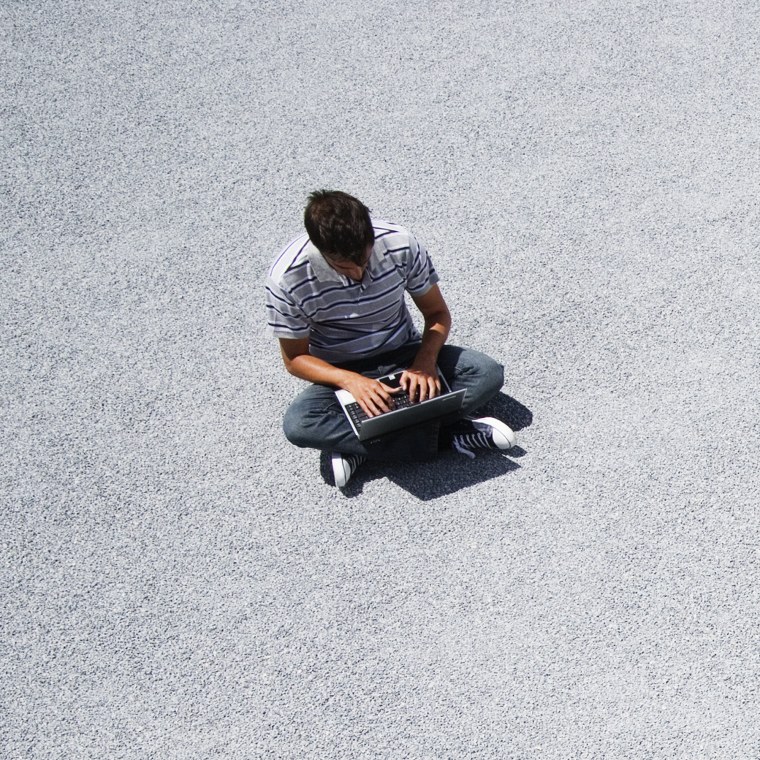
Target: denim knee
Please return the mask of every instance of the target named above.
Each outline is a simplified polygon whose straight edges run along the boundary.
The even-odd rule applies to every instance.
[[[284,434],[287,440],[292,444],[301,447],[307,447],[311,445],[311,440],[312,436],[308,435],[303,414],[299,411],[295,411],[292,405],[284,414],[282,425]]]
[[[487,365],[483,367],[483,388],[494,395],[502,388],[504,382],[504,366],[492,359]]]
[[[503,366],[491,358],[483,354],[479,354],[456,379],[457,385],[467,388],[467,395],[465,400],[464,413],[469,414],[479,409],[495,397],[503,385],[504,379],[504,370]]]

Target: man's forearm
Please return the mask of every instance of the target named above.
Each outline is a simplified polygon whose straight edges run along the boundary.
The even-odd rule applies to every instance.
[[[286,369],[295,376],[312,383],[327,385],[344,388],[349,375],[355,374],[339,368],[317,357],[307,354],[303,354],[286,361]]]
[[[283,355],[287,369],[292,374],[309,382],[341,388],[349,392],[369,416],[389,411],[393,408],[391,400],[392,394],[396,392],[394,388],[386,386],[377,380],[363,376],[363,375],[336,367],[328,362],[308,354],[289,355],[284,350]]]
[[[427,322],[422,336],[422,340],[414,362],[415,366],[430,366],[436,363],[440,350],[444,346],[448,336],[450,327],[450,319],[447,314],[446,316]]]

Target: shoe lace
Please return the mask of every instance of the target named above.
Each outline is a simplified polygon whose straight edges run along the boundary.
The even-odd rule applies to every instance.
[[[358,455],[344,455],[344,459],[348,465],[350,474],[353,474],[360,465],[365,461],[365,457]]]
[[[465,455],[472,459],[475,455],[472,450],[482,448],[490,448],[490,439],[487,433],[483,432],[462,434],[454,437],[453,442],[453,447],[457,452]]]

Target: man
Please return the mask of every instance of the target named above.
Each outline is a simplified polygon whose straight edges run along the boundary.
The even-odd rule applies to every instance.
[[[510,427],[493,418],[474,419],[469,415],[493,397],[503,385],[503,367],[485,354],[469,349],[445,345],[452,319],[438,285],[438,276],[426,251],[407,229],[371,218],[369,209],[357,199],[343,192],[321,190],[310,194],[304,215],[306,232],[289,243],[272,265],[267,282],[268,330],[278,338],[284,365],[291,374],[312,383],[288,408],[283,425],[286,437],[295,445],[330,452],[333,477],[338,488],[346,485],[358,466],[365,460],[424,460],[443,448],[452,448],[472,458],[477,448],[508,449],[516,439]],[[371,442],[359,442],[334,394],[339,387],[351,393],[369,417],[392,410],[395,390],[375,379],[402,368],[401,385],[416,402],[440,394],[439,368],[452,390],[466,389],[465,403],[457,419],[436,420],[399,431]],[[424,332],[420,335],[407,308],[403,293],[407,292],[424,318]]]

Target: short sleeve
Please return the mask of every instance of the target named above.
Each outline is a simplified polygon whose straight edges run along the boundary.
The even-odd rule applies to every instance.
[[[413,295],[422,295],[438,282],[439,278],[428,253],[424,246],[420,244],[414,235],[409,233],[409,259],[407,263],[406,290]]]
[[[292,339],[301,339],[309,336],[310,330],[310,323],[287,292],[278,285],[270,278],[266,286],[266,304],[268,331],[277,338]]]

